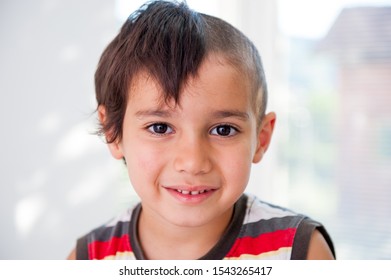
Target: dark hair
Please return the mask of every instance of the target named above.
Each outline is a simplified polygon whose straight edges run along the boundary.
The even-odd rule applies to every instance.
[[[100,124],[99,134],[106,135],[106,141],[110,143],[122,139],[122,126],[128,100],[132,96],[129,90],[132,80],[142,71],[148,73],[161,87],[164,93],[164,101],[174,100],[177,105],[180,101],[180,93],[188,78],[196,76],[199,68],[206,56],[212,53],[220,54],[232,65],[247,75],[252,85],[255,109],[260,121],[265,113],[267,98],[267,88],[260,56],[254,45],[245,35],[228,23],[220,19],[193,11],[184,2],[162,1],[151,1],[129,16],[119,33],[107,47],[101,57],[95,75],[95,88],[98,107],[103,105],[106,111],[106,117],[105,122]]]

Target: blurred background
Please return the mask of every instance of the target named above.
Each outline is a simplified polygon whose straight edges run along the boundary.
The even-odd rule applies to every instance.
[[[254,167],[248,190],[264,200],[294,209],[324,223],[335,243],[338,259],[391,259],[391,1],[340,0],[336,1],[286,0],[188,0],[188,5],[196,10],[223,18],[241,30],[255,42],[263,59],[270,92],[269,110],[277,113],[278,119],[272,144],[264,160]],[[0,259],[65,259],[75,244],[77,238],[103,223],[137,199],[128,181],[122,162],[112,159],[103,141],[93,134],[96,124],[93,76],[100,55],[130,13],[141,5],[144,1],[118,0],[38,0],[32,1],[0,0],[0,118],[1,126],[0,165],[0,216],[1,220]]]

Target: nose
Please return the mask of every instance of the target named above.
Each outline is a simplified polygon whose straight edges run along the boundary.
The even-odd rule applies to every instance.
[[[207,140],[202,137],[198,136],[187,136],[177,140],[176,146],[176,150],[174,162],[174,167],[177,172],[186,173],[193,175],[205,174],[209,172],[212,168],[211,153],[211,149],[210,145]]]

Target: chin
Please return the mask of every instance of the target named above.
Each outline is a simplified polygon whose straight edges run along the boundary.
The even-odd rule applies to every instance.
[[[211,222],[211,219],[201,214],[200,215],[196,215],[192,214],[187,215],[184,213],[182,213],[178,215],[170,215],[170,217],[165,217],[166,220],[170,223],[178,227],[187,228],[192,228],[201,227],[206,225]]]

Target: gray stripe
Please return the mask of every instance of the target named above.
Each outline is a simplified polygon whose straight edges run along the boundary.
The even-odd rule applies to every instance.
[[[129,234],[129,222],[124,222],[120,221],[114,226],[110,227],[102,226],[99,228],[93,231],[89,236],[89,243],[96,241],[103,241],[101,242],[107,241],[114,237],[120,237],[126,234]]]

